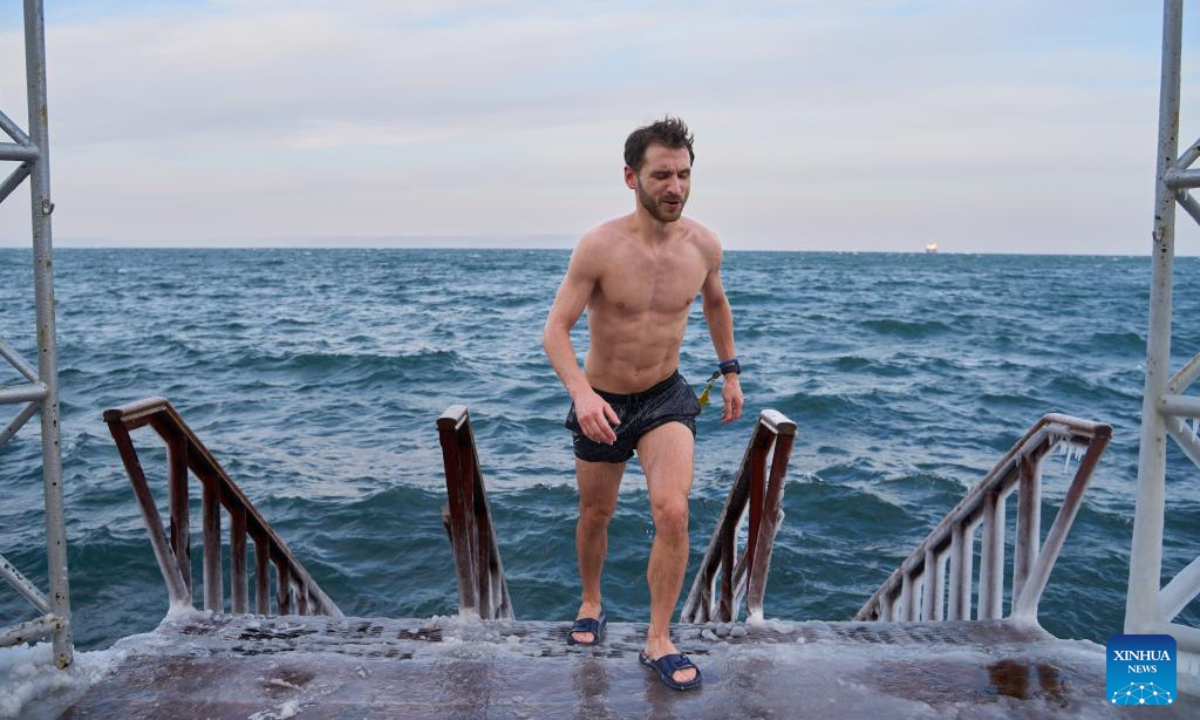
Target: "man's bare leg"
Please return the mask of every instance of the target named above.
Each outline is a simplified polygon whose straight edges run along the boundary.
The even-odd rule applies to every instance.
[[[693,479],[694,436],[686,426],[678,422],[671,422],[654,429],[639,440],[638,455],[646,476],[655,528],[655,536],[650,557],[647,576],[651,595],[651,613],[645,649],[646,655],[652,659],[679,652],[670,639],[670,619],[680,594],[688,560],[688,498]],[[677,682],[685,683],[695,678],[697,670],[691,668],[674,672],[673,677]]]
[[[582,586],[582,601],[577,617],[598,618],[601,608],[600,584],[603,566],[607,551],[607,536],[608,526],[617,504],[618,492],[626,463],[589,462],[576,458],[577,483],[580,495],[580,514],[576,531],[577,556]],[[595,640],[592,632],[576,632],[571,635],[577,642],[591,643]]]

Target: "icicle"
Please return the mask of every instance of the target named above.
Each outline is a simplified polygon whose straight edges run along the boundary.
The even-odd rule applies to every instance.
[[[1085,447],[1075,445],[1074,443],[1066,442],[1063,447],[1066,457],[1065,457],[1063,470],[1065,472],[1069,470],[1072,462],[1077,461],[1081,461],[1084,455]]]

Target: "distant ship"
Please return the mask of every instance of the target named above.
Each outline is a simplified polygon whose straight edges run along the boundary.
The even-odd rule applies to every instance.
[[[925,244],[925,253],[936,253],[938,250],[938,246],[936,242],[932,241]]]

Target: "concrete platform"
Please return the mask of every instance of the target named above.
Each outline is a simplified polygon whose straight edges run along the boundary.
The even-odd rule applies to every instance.
[[[251,720],[350,718],[688,718],[856,718],[1116,718],[1140,712],[1158,719],[1200,718],[1200,702],[1184,695],[1174,706],[1132,710],[1105,702],[1104,648],[1087,641],[1060,641],[1037,627],[1005,623],[797,623],[774,621],[749,625],[679,626],[676,641],[704,671],[705,687],[689,693],[673,693],[636,661],[645,625],[613,624],[602,648],[580,649],[564,645],[567,623],[462,621],[456,618],[390,619],[269,618],[186,613],[166,619],[155,632],[122,640],[117,647],[125,655],[113,673],[78,696],[50,698],[27,708],[23,717]]]

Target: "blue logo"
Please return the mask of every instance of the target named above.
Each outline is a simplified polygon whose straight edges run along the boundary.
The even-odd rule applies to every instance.
[[[1168,635],[1115,635],[1110,638],[1106,647],[1106,680],[1107,698],[1111,704],[1124,705],[1169,705],[1174,703],[1177,690],[1176,657],[1176,640]]]

